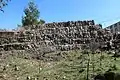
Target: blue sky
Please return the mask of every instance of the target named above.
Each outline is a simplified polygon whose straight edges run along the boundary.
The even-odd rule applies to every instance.
[[[87,20],[95,20],[96,23],[100,23],[101,24],[105,27],[118,21],[120,21],[120,0],[34,0],[38,6],[38,8],[40,11],[40,17],[46,21],[47,22],[57,22],[66,21]],[[12,0],[7,7],[4,8],[5,13],[0,12],[0,28],[5,29],[3,28],[9,29],[13,29],[17,27],[17,24],[21,24],[21,18],[24,13],[23,12],[24,8],[26,7],[29,0]]]

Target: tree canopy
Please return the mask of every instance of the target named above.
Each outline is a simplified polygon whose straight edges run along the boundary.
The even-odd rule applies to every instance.
[[[40,21],[38,20],[40,16],[40,13],[38,9],[36,4],[32,1],[31,0],[28,4],[28,6],[24,9],[24,13],[25,15],[26,16],[22,17],[22,26],[35,25],[35,24],[44,23],[46,21],[42,20],[42,23],[40,19]]]
[[[0,11],[4,12],[3,7],[4,7],[9,4],[7,3],[12,0],[0,0]]]

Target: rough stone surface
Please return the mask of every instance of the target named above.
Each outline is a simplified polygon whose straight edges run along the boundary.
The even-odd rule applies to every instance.
[[[64,51],[76,49],[82,49],[80,50],[87,49],[95,50],[97,49],[104,50],[115,49],[120,47],[120,46],[116,44],[119,44],[120,35],[118,34],[113,34],[107,29],[102,29],[102,26],[100,25],[96,25],[93,20],[89,21],[73,21],[54,23],[49,23],[41,25],[37,25],[25,26],[16,31],[0,31],[0,51],[20,50],[28,50],[35,51],[41,53],[45,53],[57,51]]]

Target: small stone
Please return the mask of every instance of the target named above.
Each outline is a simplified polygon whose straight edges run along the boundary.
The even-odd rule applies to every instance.
[[[42,69],[43,68],[39,68],[41,72]]]
[[[29,76],[27,76],[27,80],[30,80],[32,78]]]
[[[19,69],[19,68],[16,64],[15,66],[15,71],[18,71]]]
[[[66,79],[66,76],[62,77],[65,79]]]
[[[3,66],[3,71],[7,70],[6,69],[6,66]]]

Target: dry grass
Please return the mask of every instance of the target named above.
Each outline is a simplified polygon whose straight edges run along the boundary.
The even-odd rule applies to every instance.
[[[110,69],[116,72],[119,72],[120,70],[120,60],[118,57],[116,61],[114,61],[114,58],[110,57],[112,56],[105,53],[102,54],[102,60],[100,60],[101,54],[94,54],[94,61],[93,58],[93,54],[89,53],[90,55],[90,57],[87,56],[87,54],[84,54],[79,51],[70,51],[68,52],[59,54],[62,56],[60,57],[64,57],[64,58],[58,61],[50,61],[44,62],[46,61],[31,60],[20,58],[13,56],[11,56],[11,55],[4,59],[0,60],[0,80],[27,80],[27,76],[28,77],[32,78],[29,80],[84,80],[86,79],[86,75],[87,65],[88,58],[90,58],[90,65],[89,70],[90,68],[89,75],[90,80],[93,75],[93,73],[96,74],[100,73],[104,73],[104,72]],[[54,53],[50,53],[52,54],[48,54],[45,56],[52,56],[57,55]],[[93,62],[94,64],[94,73],[93,70]],[[17,70],[15,70],[16,68],[17,66]]]

